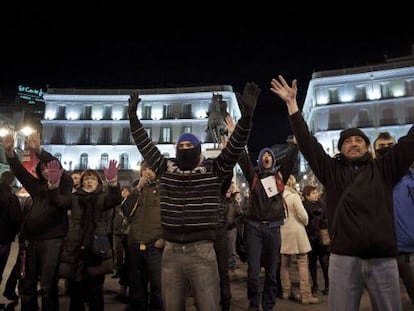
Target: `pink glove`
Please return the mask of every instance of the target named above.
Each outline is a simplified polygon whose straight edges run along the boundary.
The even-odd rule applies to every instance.
[[[108,168],[104,168],[104,174],[107,181],[110,181],[117,177],[118,172],[120,165],[117,165],[117,161],[115,160],[110,160]]]
[[[52,185],[57,184],[60,180],[64,170],[63,167],[62,169],[58,160],[53,160],[49,162],[46,164],[48,171],[48,180]]]

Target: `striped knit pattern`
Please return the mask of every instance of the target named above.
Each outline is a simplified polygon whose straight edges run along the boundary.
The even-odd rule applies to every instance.
[[[183,171],[178,168],[174,159],[166,159],[147,135],[139,120],[131,120],[131,134],[138,148],[145,160],[149,163],[156,174],[160,179],[160,200],[161,220],[162,224],[171,230],[182,231],[202,230],[216,228],[218,224],[221,189],[223,180],[231,173],[245,146],[250,132],[250,121],[239,122],[227,145],[215,159],[203,159],[196,168],[191,171]]]

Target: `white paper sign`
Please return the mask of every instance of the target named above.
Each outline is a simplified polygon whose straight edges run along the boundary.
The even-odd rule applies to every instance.
[[[274,196],[278,194],[279,192],[276,186],[276,181],[274,176],[272,175],[262,179],[261,178],[261,182],[263,186],[268,197],[269,198]]]

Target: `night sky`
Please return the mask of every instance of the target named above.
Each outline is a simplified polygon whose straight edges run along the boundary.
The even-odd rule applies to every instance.
[[[298,78],[299,92],[299,101],[303,102],[309,81],[313,72],[382,63],[387,58],[407,56],[411,54],[411,46],[414,42],[414,33],[366,33],[288,32],[271,31],[267,28],[252,30],[248,27],[234,26],[229,29],[202,29],[182,26],[168,27],[162,32],[138,23],[135,31],[126,33],[98,27],[91,22],[84,29],[78,26],[68,30],[60,29],[63,23],[55,18],[35,27],[35,32],[28,31],[19,36],[17,26],[13,24],[3,39],[3,47],[0,63],[0,91],[3,97],[14,96],[18,85],[22,84],[36,88],[54,87],[59,88],[154,88],[208,85],[232,85],[236,92],[242,92],[244,84],[249,81],[257,82],[262,90],[254,117],[254,125],[249,142],[249,150],[256,154],[261,148],[283,143],[291,133],[288,123],[286,105],[269,91],[271,79],[281,73],[289,82],[294,78]],[[62,31],[55,35],[50,32],[55,26]]]

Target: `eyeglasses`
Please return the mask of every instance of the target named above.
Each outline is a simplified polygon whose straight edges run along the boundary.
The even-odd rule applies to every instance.
[[[98,180],[98,178],[94,176],[86,176],[82,179],[86,181],[87,180]]]

